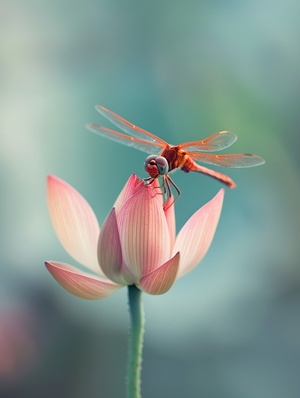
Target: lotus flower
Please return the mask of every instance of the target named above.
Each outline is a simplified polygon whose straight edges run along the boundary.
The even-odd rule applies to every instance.
[[[165,206],[156,180],[149,186],[132,174],[100,230],[96,216],[87,201],[69,184],[54,176],[49,176],[47,182],[48,206],[53,226],[62,245],[72,258],[85,267],[90,272],[85,272],[78,268],[65,263],[54,261],[46,261],[46,267],[55,279],[68,291],[77,296],[88,299],[99,299],[108,296],[125,285],[135,285],[144,292],[155,295],[166,293],[177,279],[193,269],[205,255],[212,241],[220,216],[224,193],[223,189],[210,201],[193,214],[176,236],[174,206],[170,205],[172,200]]]

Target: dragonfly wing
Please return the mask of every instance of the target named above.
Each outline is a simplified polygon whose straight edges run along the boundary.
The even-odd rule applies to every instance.
[[[225,167],[236,168],[244,168],[258,166],[264,164],[265,160],[260,157],[256,155],[250,154],[224,154],[220,155],[208,154],[204,154],[196,152],[189,152],[189,156],[198,161],[206,163]]]
[[[181,149],[187,152],[209,152],[220,151],[230,146],[237,140],[237,136],[233,133],[228,131],[220,131],[202,140],[195,141],[191,142],[187,142],[180,145]]]
[[[150,154],[159,154],[162,150],[161,146],[159,146],[155,143],[151,143],[147,141],[129,136],[104,127],[91,124],[85,126],[91,131],[103,137],[124,145],[131,147]]]
[[[131,123],[115,113],[108,109],[102,106],[96,106],[96,110],[103,116],[116,126],[122,130],[127,134],[134,137],[151,143],[164,148],[167,144],[165,141],[145,130]]]

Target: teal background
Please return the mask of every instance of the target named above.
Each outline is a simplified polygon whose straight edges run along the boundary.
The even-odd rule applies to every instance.
[[[178,281],[168,293],[159,297],[145,296],[146,328],[142,389],[143,397],[268,398],[299,398],[300,337],[299,202],[299,101],[300,97],[299,2],[294,0],[214,1],[151,1],[147,2],[112,0],[0,1],[1,88],[0,93],[1,115],[0,176],[1,182],[0,299],[0,397],[124,397],[128,321],[126,288],[103,301],[84,301],[68,294],[52,278],[43,265],[45,260],[71,261],[54,234],[47,211],[45,193],[47,173],[57,175],[72,184],[92,204],[101,224],[131,172],[146,177],[143,167],[145,154],[98,137],[84,128],[85,123],[92,122],[112,127],[94,109],[95,104],[102,104],[134,123],[174,144],[203,138],[219,130],[228,129],[240,136],[231,151],[256,153],[267,160],[263,167],[243,170],[220,169],[232,177],[239,186],[233,191],[226,190],[224,208],[215,238],[207,256],[194,271]],[[172,175],[183,193],[176,205],[178,230],[193,212],[215,195],[221,185],[205,176],[178,172]]]

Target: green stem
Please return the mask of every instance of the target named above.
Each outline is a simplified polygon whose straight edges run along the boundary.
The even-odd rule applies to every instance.
[[[141,398],[141,376],[142,354],[143,345],[144,325],[144,313],[142,299],[142,292],[134,285],[128,286],[130,320],[129,345],[128,359],[127,382],[127,398]]]

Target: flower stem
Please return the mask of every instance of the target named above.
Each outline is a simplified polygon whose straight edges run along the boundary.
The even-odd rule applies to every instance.
[[[141,398],[141,376],[142,354],[143,345],[144,325],[144,313],[142,299],[142,291],[134,285],[128,286],[130,320],[129,345],[128,359],[127,382],[127,398]]]

